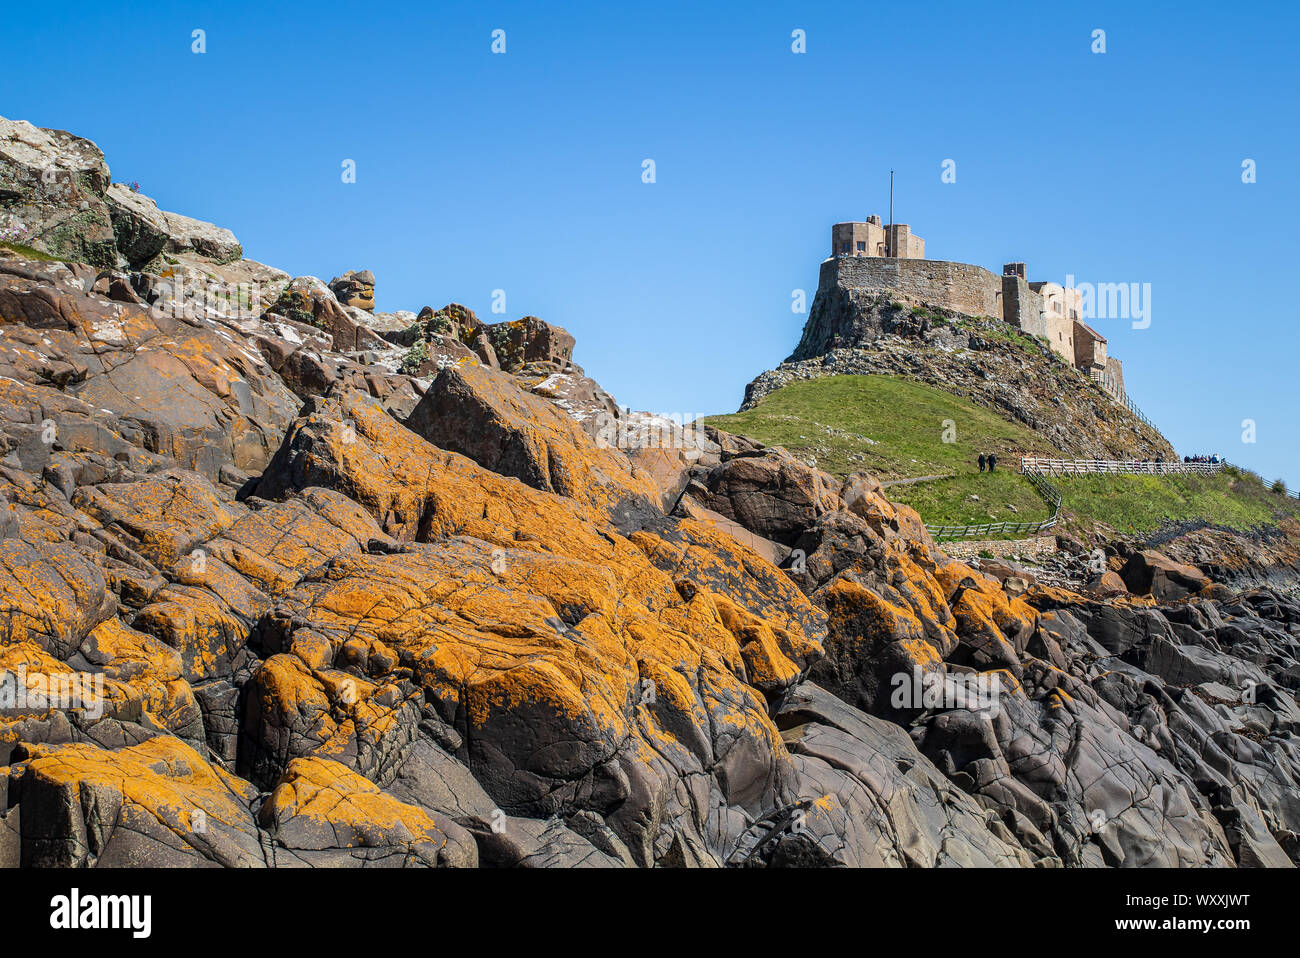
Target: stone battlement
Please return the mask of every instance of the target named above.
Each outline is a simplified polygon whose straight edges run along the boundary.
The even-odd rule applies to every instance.
[[[876,257],[835,257],[822,262],[819,284],[822,289],[838,286],[845,289],[859,289],[890,293],[905,301],[942,307],[971,315],[1003,318],[1001,279],[982,267],[949,261]]]

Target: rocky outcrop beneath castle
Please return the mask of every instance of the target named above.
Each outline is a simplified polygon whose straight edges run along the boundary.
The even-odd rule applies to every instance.
[[[892,330],[895,321],[891,315],[878,313],[874,308],[880,301],[908,306],[923,305],[944,314],[1001,318],[1000,280],[987,270],[974,265],[944,261],[865,257],[835,257],[821,263],[818,289],[798,346],[787,362],[813,358],[834,349],[861,346]]]
[[[887,295],[836,289],[815,304],[799,348],[789,360],[755,378],[746,388],[742,411],[753,407],[768,394],[792,382],[843,374],[880,374],[896,376],[935,387],[994,410],[1037,431],[1069,457],[1088,459],[1175,459],[1174,449],[1159,433],[1106,395],[1098,386],[1040,342],[1014,331],[998,320],[973,318],[956,312],[906,305]]]

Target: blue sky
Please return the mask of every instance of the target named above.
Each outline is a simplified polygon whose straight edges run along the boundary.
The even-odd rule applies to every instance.
[[[1300,429],[1296,417],[1297,301],[1286,288],[1300,253],[1296,180],[1297,6],[1276,0],[1242,6],[1204,3],[973,4],[569,3],[109,3],[11,4],[5,15],[0,115],[87,135],[106,152],[115,179],[136,182],[163,207],[231,227],[252,259],[327,279],[349,268],[374,270],[380,310],[463,302],[489,321],[532,314],[567,327],[577,338],[576,359],[625,405],[686,414],[734,411],[749,380],[793,351],[805,317],[791,312],[792,289],[813,293],[833,222],[887,212],[889,169],[896,170],[895,216],[927,240],[927,256],[987,266],[1023,259],[1032,279],[1151,283],[1152,323],[1142,331],[1119,319],[1094,322],[1124,362],[1130,394],[1182,452],[1212,451],[1300,485]],[[506,291],[506,317],[491,315],[492,290]],[[206,30],[207,53],[191,53],[192,30]],[[492,30],[506,30],[506,54],[491,53]],[[1243,159],[1256,160],[1257,183],[1241,183]],[[1091,53],[1092,30],[1106,30],[1106,53]],[[807,53],[791,52],[792,30],[806,31]],[[1242,444],[1242,420],[1255,420],[1257,442]],[[642,183],[642,160],[655,160],[657,182]],[[957,182],[941,182],[943,160],[956,161]],[[356,161],[356,183],[341,182],[343,160]]]

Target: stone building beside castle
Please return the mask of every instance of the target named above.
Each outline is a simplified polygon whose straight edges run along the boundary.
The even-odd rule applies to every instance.
[[[887,292],[905,302],[934,306],[976,316],[989,316],[1005,320],[1028,334],[1046,341],[1058,355],[1093,378],[1118,399],[1124,396],[1122,363],[1107,353],[1107,339],[1082,321],[1083,304],[1081,291],[1051,282],[1029,282],[1025,263],[1005,263],[1001,277],[977,265],[925,259],[925,242],[904,224],[882,224],[879,216],[870,216],[866,221],[837,223],[832,226],[832,255],[822,264],[822,285],[832,282],[843,288]]]

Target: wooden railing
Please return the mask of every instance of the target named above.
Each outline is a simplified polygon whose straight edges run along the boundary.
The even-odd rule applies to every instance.
[[[1141,410],[1131,399],[1124,388],[1112,377],[1093,369],[1089,369],[1090,378],[1099,385],[1106,394],[1115,402],[1124,406],[1141,421],[1154,429],[1159,429]]]
[[[1007,521],[979,524],[926,526],[927,531],[935,541],[949,541],[967,539],[978,539],[1009,535],[1019,537],[1033,536],[1057,526],[1062,498],[1060,491],[1039,473],[1025,473],[1025,477],[1045,499],[1053,511],[1049,519],[1033,522],[1013,522]]]
[[[1125,460],[1072,460],[1031,457],[1021,457],[1021,472],[1027,475],[1031,474],[1061,476],[1096,474],[1163,475],[1186,474],[1212,474],[1224,468],[1226,461],[1216,462],[1190,462],[1174,461],[1168,462]]]

